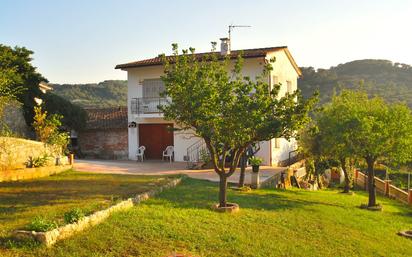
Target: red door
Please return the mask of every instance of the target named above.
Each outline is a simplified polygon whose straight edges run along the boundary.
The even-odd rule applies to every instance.
[[[170,128],[173,128],[173,124],[139,124],[139,145],[142,146],[142,145],[146,147],[145,154],[146,159],[162,159],[162,153],[166,148],[166,147],[170,145],[174,145],[173,135],[173,131],[170,131]]]

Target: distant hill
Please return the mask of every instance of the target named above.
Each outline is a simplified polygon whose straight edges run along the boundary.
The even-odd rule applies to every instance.
[[[126,106],[127,102],[127,81],[121,80],[108,80],[95,84],[96,83],[88,84],[52,84],[53,89],[53,93],[65,98],[73,103],[77,104],[83,107],[105,107],[122,106]]]
[[[316,70],[312,67],[301,67],[303,75],[299,80],[298,85],[305,97],[309,97],[317,88],[320,93],[321,103],[329,101],[334,91],[338,92],[342,88],[355,88],[359,87],[360,81],[364,82],[364,89],[371,95],[378,95],[390,102],[394,102],[401,101],[407,103],[412,109],[412,66],[406,64],[396,63],[386,60],[357,60],[326,69],[320,69]]]
[[[303,75],[299,80],[298,85],[305,97],[309,97],[318,88],[320,92],[321,104],[329,101],[334,91],[338,91],[342,88],[355,88],[359,87],[359,82],[364,80],[364,87],[370,95],[378,95],[390,102],[402,101],[405,102],[412,108],[412,66],[406,64],[396,63],[386,60],[357,60],[326,69],[320,69],[316,70],[312,67],[301,67]],[[52,92],[65,98],[72,102],[84,107],[101,107],[126,106],[127,96],[127,81],[119,80],[108,80],[95,84],[54,84]]]

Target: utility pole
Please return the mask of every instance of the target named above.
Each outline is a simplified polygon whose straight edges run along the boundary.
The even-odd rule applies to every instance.
[[[229,46],[229,51],[231,51],[231,33],[234,28],[243,28],[252,27],[249,25],[234,25],[232,24],[228,26],[228,30]]]

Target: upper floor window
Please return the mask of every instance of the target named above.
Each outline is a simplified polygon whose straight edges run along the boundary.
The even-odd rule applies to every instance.
[[[286,81],[287,87],[287,93],[291,94],[292,92],[293,94],[292,82],[290,81]]]
[[[272,76],[272,82],[271,80],[272,83],[271,84],[272,86],[280,83],[279,82],[278,76],[274,76],[276,75]]]
[[[160,94],[165,91],[165,86],[162,80],[160,79],[147,79],[143,80],[143,98],[156,98],[160,97]]]
[[[274,141],[274,147],[277,148],[281,148],[281,138],[275,138]]]

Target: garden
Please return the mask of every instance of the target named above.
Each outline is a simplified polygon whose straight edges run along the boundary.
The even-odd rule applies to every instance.
[[[216,202],[218,190],[216,183],[190,179],[186,179],[180,186],[163,192],[155,198],[149,200],[127,211],[115,213],[106,221],[71,238],[64,240],[49,248],[32,243],[19,244],[7,243],[3,244],[2,256],[168,256],[175,252],[191,256],[327,256],[409,256],[412,249],[412,241],[395,234],[401,229],[411,225],[412,210],[405,205],[389,199],[378,197],[379,202],[384,203],[385,209],[381,212],[371,212],[360,209],[359,205],[367,200],[367,193],[356,190],[354,195],[342,194],[335,190],[310,191],[295,189],[286,190],[262,189],[245,192],[229,190],[228,197],[242,207],[238,213],[225,214],[212,211],[210,206]]]
[[[121,201],[165,184],[175,177],[151,176],[113,175],[107,174],[95,174],[83,172],[77,172],[72,170],[49,177],[26,181],[16,182],[2,182],[0,189],[0,246],[0,255],[4,256],[4,247],[12,245],[16,242],[12,237],[12,231],[20,229],[39,231],[48,231],[62,225],[75,222],[83,217],[91,214],[97,211],[105,209]]]

